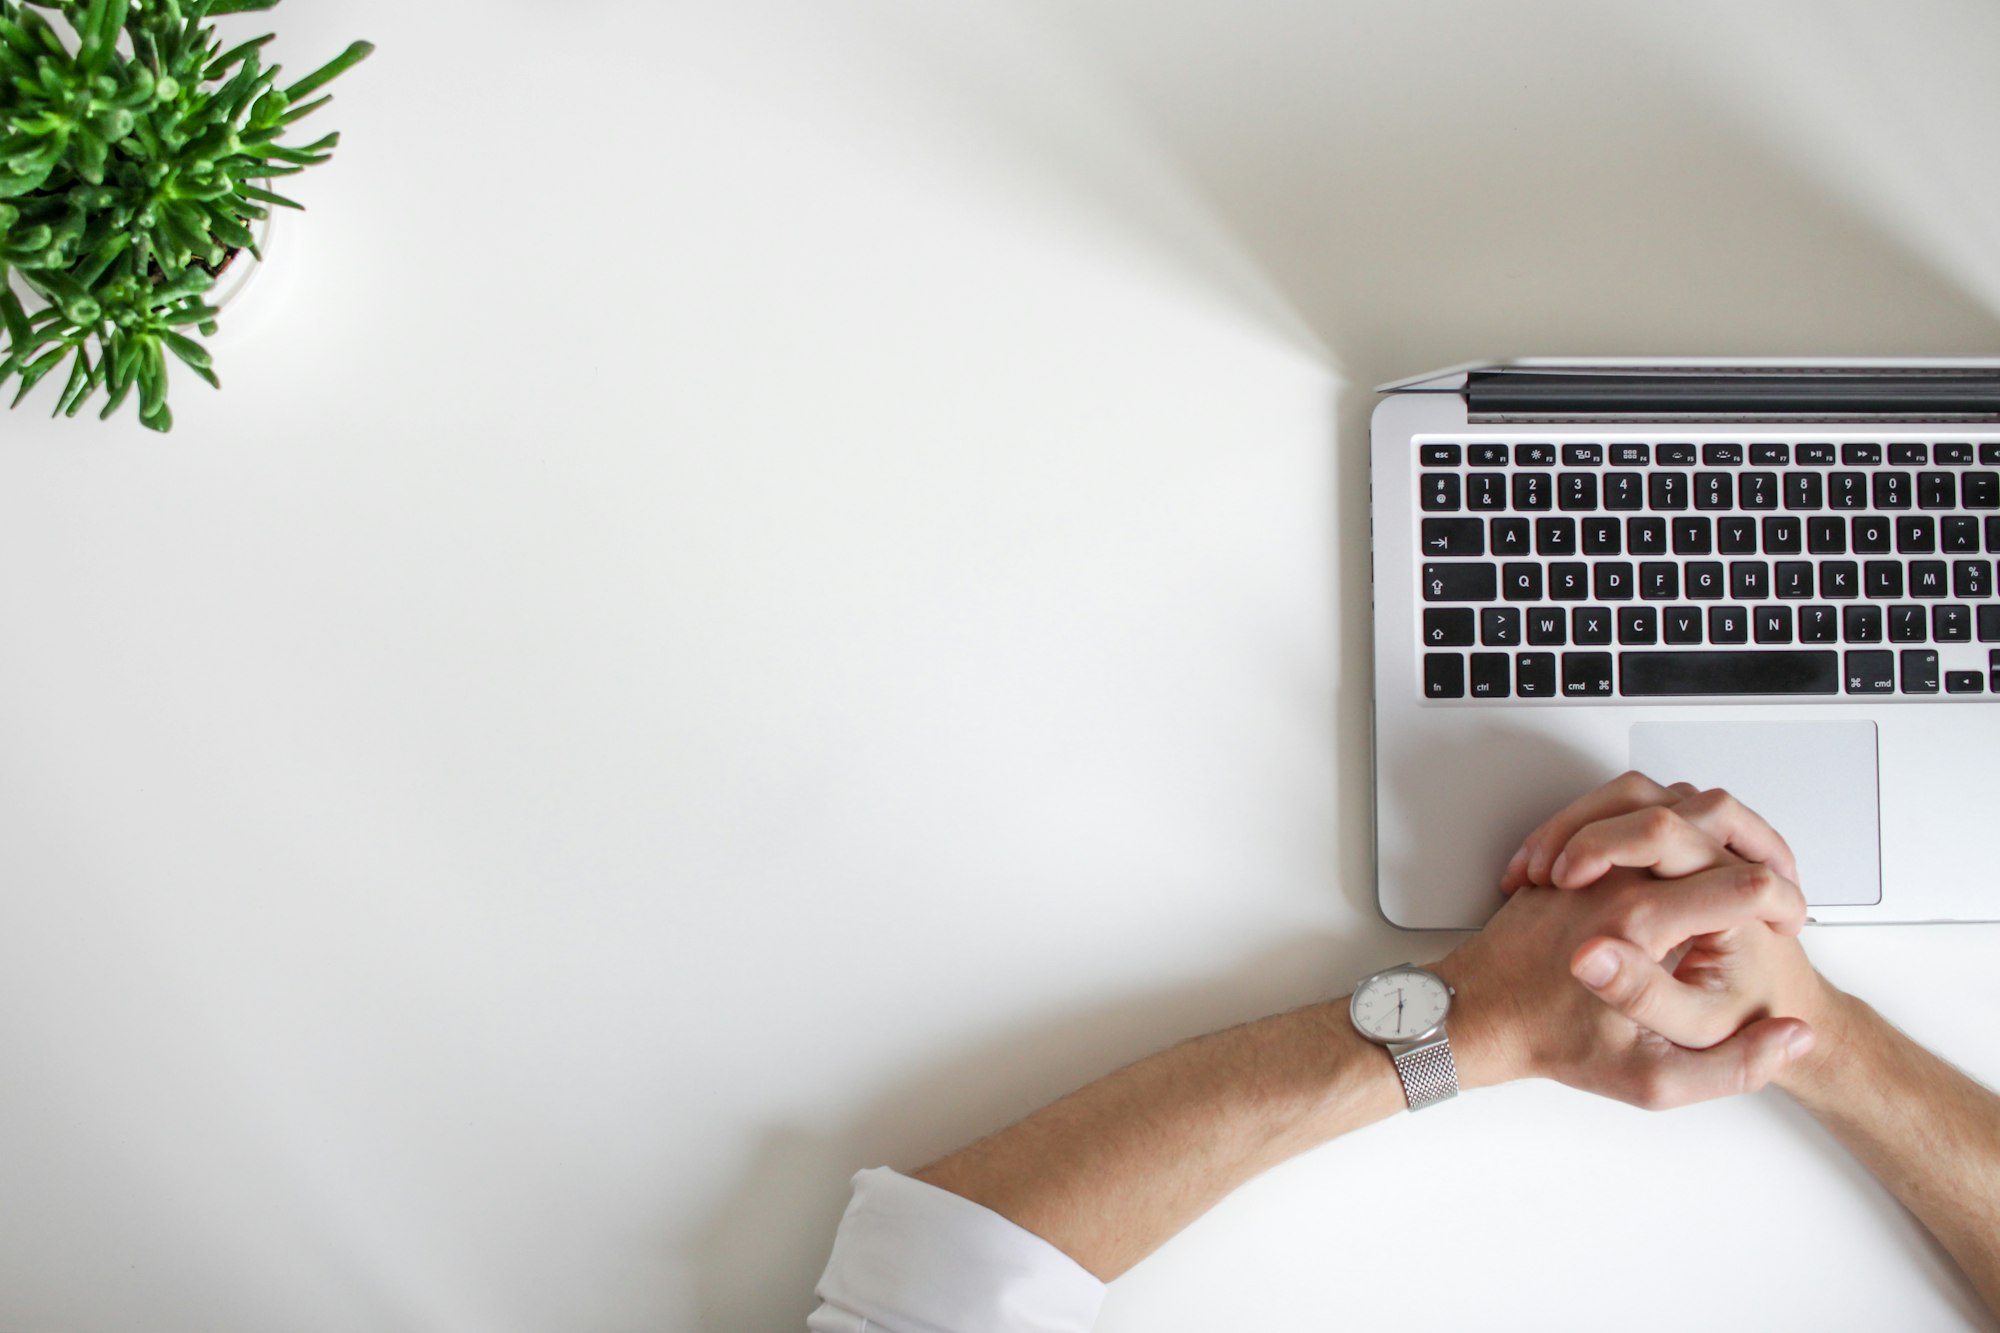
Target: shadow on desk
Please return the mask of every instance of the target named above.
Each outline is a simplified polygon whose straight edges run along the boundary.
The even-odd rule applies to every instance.
[[[767,1129],[755,1157],[697,1234],[684,1238],[684,1260],[694,1276],[699,1328],[713,1333],[802,1328],[855,1172],[879,1164],[910,1171],[1014,1121],[1108,1072],[1185,1039],[1340,994],[1353,977],[1400,959],[1383,958],[1379,938],[1346,942],[1323,936],[1300,939],[1266,950],[1229,973],[1133,997],[981,1042],[887,1092],[842,1133],[824,1134],[784,1126]],[[1423,941],[1442,950],[1454,936],[1439,935]]]

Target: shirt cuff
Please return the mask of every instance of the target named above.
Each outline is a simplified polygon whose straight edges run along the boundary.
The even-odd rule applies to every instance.
[[[823,1303],[807,1323],[812,1333],[1089,1333],[1106,1294],[1106,1285],[1048,1242],[990,1210],[960,1196],[882,1167],[859,1172],[853,1179],[854,1193],[835,1237],[831,1258],[815,1292]]]

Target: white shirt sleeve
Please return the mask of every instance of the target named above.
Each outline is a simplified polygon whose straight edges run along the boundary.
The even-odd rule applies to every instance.
[[[1051,1244],[992,1211],[962,1197],[883,1167],[857,1173],[852,1198],[835,1237],[830,1261],[815,1291],[822,1303],[806,1322],[810,1333],[1089,1333],[1106,1293],[1106,1285]]]

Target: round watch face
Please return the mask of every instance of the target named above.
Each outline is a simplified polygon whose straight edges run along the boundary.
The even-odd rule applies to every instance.
[[[1415,1041],[1429,1034],[1443,1023],[1450,1007],[1450,992],[1441,978],[1420,968],[1407,967],[1387,970],[1368,977],[1359,986],[1351,999],[1350,1012],[1356,1027],[1368,1038],[1385,1044]]]

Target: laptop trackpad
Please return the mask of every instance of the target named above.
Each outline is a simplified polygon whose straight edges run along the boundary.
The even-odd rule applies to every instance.
[[[1716,723],[1634,723],[1630,739],[1632,767],[1663,783],[1686,781],[1702,788],[1723,787],[1777,828],[1794,850],[1808,903],[1822,905],[1870,905],[1880,902],[1877,735],[1873,721]]]

